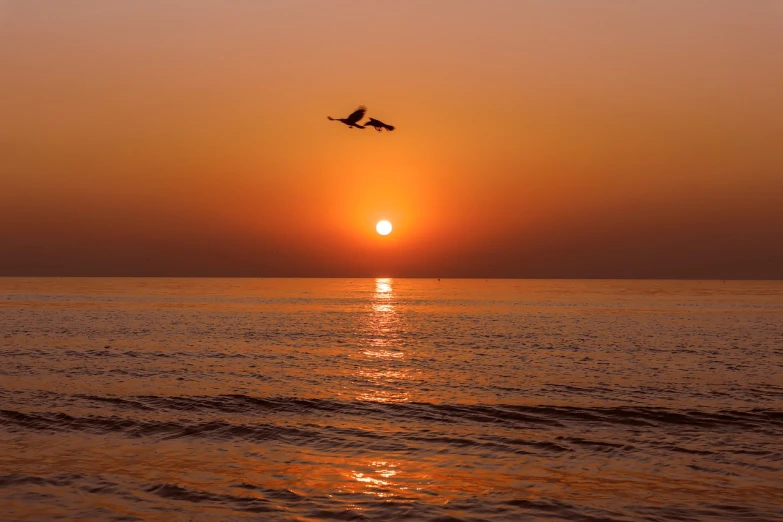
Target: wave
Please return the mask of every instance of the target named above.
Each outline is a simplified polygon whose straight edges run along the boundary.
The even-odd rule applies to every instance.
[[[413,452],[418,448],[473,448],[497,453],[518,454],[542,453],[549,454],[567,452],[571,449],[555,443],[498,436],[469,437],[426,431],[405,431],[381,432],[358,428],[310,425],[304,428],[267,423],[233,423],[225,421],[196,422],[174,421],[146,421],[115,417],[76,417],[62,413],[42,413],[34,414],[0,409],[0,426],[43,432],[80,432],[99,435],[112,434],[133,438],[155,438],[161,440],[169,440],[182,438],[215,440],[219,441],[236,440],[251,442],[262,442],[275,441],[307,446],[330,452],[350,450],[355,453],[364,451]],[[528,447],[530,451],[519,448]]]
[[[115,397],[111,396],[78,395],[69,397],[108,406],[99,410],[104,415],[76,415],[71,401],[68,412],[0,410],[0,427],[11,431],[70,432],[161,440],[180,439],[259,442],[272,441],[309,447],[328,452],[350,451],[354,453],[374,451],[411,453],[449,448],[453,451],[501,455],[558,455],[571,452],[619,455],[656,448],[662,452],[707,456],[715,454],[714,448],[704,448],[686,441],[656,440],[607,436],[615,427],[630,426],[666,435],[685,431],[711,433],[753,432],[774,437],[783,436],[783,412],[758,409],[744,411],[676,411],[662,408],[525,406],[513,405],[498,406],[416,403],[387,404],[358,401],[286,398],[258,398],[241,395],[194,397],[160,396]],[[761,451],[768,462],[777,462],[783,457],[771,448],[732,448],[731,453]],[[345,425],[345,416],[357,416],[357,422]]]
[[[66,486],[71,484],[75,481],[85,477],[81,474],[64,474],[48,477],[43,477],[13,473],[14,474],[0,475],[0,488],[9,487],[14,487],[22,485],[49,486]]]
[[[643,427],[668,426],[749,430],[763,432],[783,428],[783,411],[764,408],[710,411],[628,406],[608,407],[533,406],[523,405],[469,405],[414,402],[402,403],[384,403],[368,401],[343,401],[328,399],[307,399],[286,397],[264,398],[237,394],[213,396],[161,396],[105,397],[90,395],[78,395],[82,400],[109,403],[121,408],[155,411],[161,410],[187,412],[216,412],[245,414],[280,413],[305,415],[322,413],[378,417],[382,419],[413,419],[421,421],[452,423],[489,423],[536,428],[559,427],[574,423],[585,423],[595,425],[619,425]]]
[[[253,513],[265,513],[279,511],[270,501],[261,498],[253,497],[247,497],[225,494],[211,493],[188,488],[172,484],[156,484],[148,487],[145,491],[165,499],[194,502],[197,503],[206,502],[229,505],[235,510]]]

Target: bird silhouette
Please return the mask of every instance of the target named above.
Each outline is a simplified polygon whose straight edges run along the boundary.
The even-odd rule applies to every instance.
[[[386,124],[374,118],[370,118],[370,120],[363,125],[370,126],[374,128],[379,133],[383,131],[384,129],[388,131],[392,131],[396,128],[394,126]]]
[[[344,118],[334,118],[330,116],[327,117],[329,120],[342,122],[350,128],[355,127],[361,129],[366,128],[358,123],[364,116],[367,110],[365,106],[360,106],[352,113],[348,117]]]

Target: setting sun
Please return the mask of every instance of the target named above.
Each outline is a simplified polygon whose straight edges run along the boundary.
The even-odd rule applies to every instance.
[[[390,234],[392,230],[392,225],[388,220],[383,220],[378,222],[376,226],[376,230],[379,234],[384,236]]]

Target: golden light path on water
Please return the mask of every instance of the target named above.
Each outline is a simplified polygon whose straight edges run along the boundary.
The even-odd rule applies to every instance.
[[[393,288],[393,278],[377,278],[368,313],[361,327],[361,336],[367,340],[368,346],[360,350],[359,355],[362,364],[357,371],[357,379],[364,382],[360,389],[370,390],[358,394],[357,399],[381,403],[396,403],[410,401],[410,394],[400,387],[399,383],[410,379],[410,370],[406,366],[406,352],[400,347],[402,323],[397,306],[397,297]],[[407,485],[397,480],[399,474],[404,472],[400,468],[405,465],[398,460],[386,459],[371,459],[362,466],[352,470],[346,476],[354,481],[356,485],[344,487],[352,492],[361,492],[381,498],[400,498],[422,490],[422,484],[431,483],[433,479],[427,474],[418,473],[408,477]],[[413,484],[409,481],[414,478]]]
[[[356,397],[360,400],[372,401],[385,403],[406,402],[410,400],[410,394],[400,387],[400,383],[410,378],[410,370],[405,366],[406,353],[400,346],[402,322],[397,309],[397,298],[393,290],[393,280],[389,278],[377,278],[375,282],[375,291],[372,296],[368,314],[362,327],[362,337],[367,339],[369,345],[360,351],[361,363],[357,376],[367,385],[361,387],[363,391]]]

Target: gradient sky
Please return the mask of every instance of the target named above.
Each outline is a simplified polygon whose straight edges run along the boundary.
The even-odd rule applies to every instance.
[[[72,0],[0,0],[0,275],[367,276],[783,278],[783,3],[779,0],[458,0],[334,1]],[[325,116],[345,116],[360,104],[368,105],[370,115],[398,126],[394,133],[351,130]],[[373,224],[383,217],[395,223],[393,235],[381,239]]]

